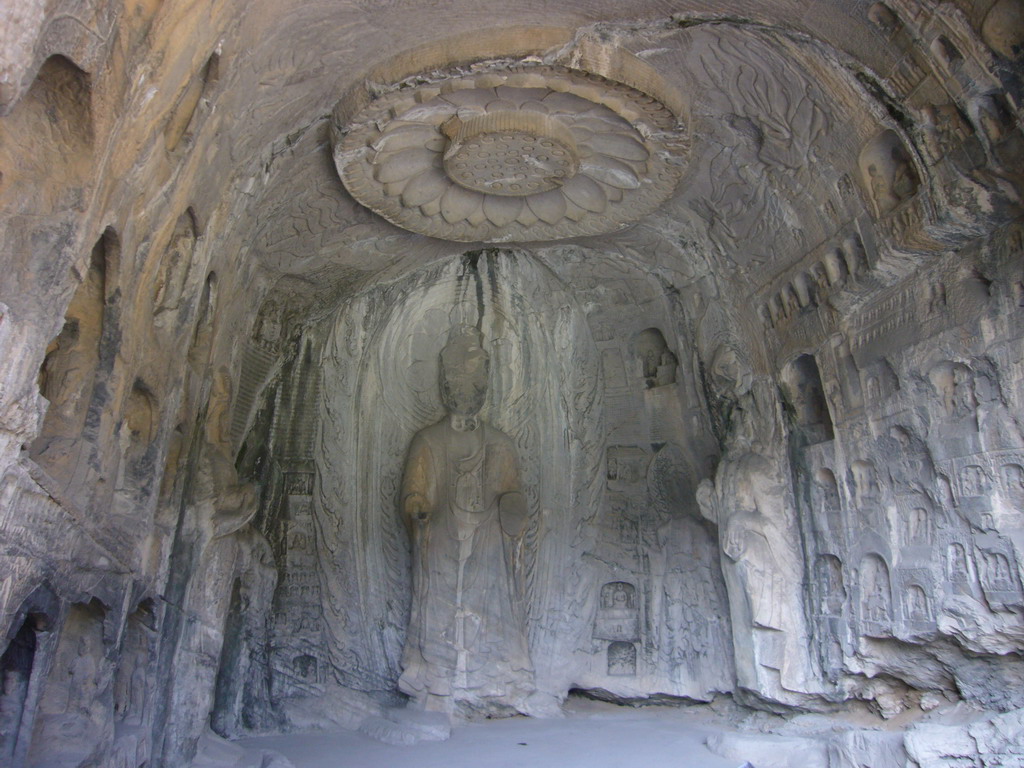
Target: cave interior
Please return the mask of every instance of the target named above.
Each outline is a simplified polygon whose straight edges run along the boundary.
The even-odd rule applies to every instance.
[[[519,528],[503,533],[531,680],[528,698],[488,694],[504,658],[480,640],[439,641],[443,652],[465,642],[484,666],[447,681],[455,719],[508,714],[553,715],[572,691],[619,703],[714,704],[779,714],[864,712],[904,724],[832,745],[831,767],[1024,765],[1024,131],[1024,3],[1020,0],[720,0],[415,1],[377,0],[28,0],[1,7],[0,76],[0,481],[0,764],[129,768],[190,765],[203,738],[360,726],[408,704],[412,615],[441,598],[413,588],[419,550],[403,516],[413,436],[448,417],[441,360],[457,329],[474,328],[489,360],[486,396],[476,415],[517,461]],[[510,626],[497,601],[476,620]]]

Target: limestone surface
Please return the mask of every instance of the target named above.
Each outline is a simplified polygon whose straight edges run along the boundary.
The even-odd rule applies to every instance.
[[[717,741],[723,752],[750,743],[769,761],[783,738],[834,768],[1018,765],[1024,705],[1024,6],[1020,0],[676,0],[440,0],[212,0],[201,7],[178,0],[27,0],[0,7],[0,705],[0,765],[157,768],[282,758],[238,753],[226,740],[259,734],[344,728],[420,745],[476,718],[523,713],[556,721],[571,693],[625,705],[688,705],[732,713],[750,727]]]

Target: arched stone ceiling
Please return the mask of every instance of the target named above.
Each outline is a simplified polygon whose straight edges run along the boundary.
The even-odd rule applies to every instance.
[[[431,421],[435,358],[450,325],[467,306],[512,330],[493,340],[517,362],[507,367],[546,372],[501,417],[538,435],[526,453],[552,492],[538,510],[576,509],[578,517],[554,513],[548,542],[573,546],[571,562],[606,552],[600,517],[623,509],[591,502],[625,489],[606,473],[607,458],[659,452],[647,477],[640,461],[635,511],[649,510],[649,541],[662,538],[659,517],[680,508],[681,488],[726,531],[725,509],[762,487],[764,518],[798,515],[811,527],[778,526],[779,562],[797,563],[792,544],[803,537],[823,596],[821,618],[838,627],[845,602],[843,578],[850,584],[847,649],[828,630],[817,647],[836,697],[871,700],[897,715],[891,680],[953,693],[988,706],[1019,706],[1019,590],[1004,576],[1020,548],[993,530],[1020,509],[1020,30],[1000,26],[1022,0],[32,0],[0,5],[0,339],[16,352],[0,372],[0,461],[7,497],[29,513],[12,527],[23,572],[3,596],[7,604],[30,606],[28,597],[50,573],[66,576],[60,601],[99,601],[126,611],[143,588],[171,618],[161,629],[160,669],[185,669],[163,685],[157,708],[146,707],[169,750],[186,749],[208,725],[208,710],[195,705],[198,689],[215,696],[214,666],[177,664],[224,626],[230,590],[213,586],[228,571],[191,570],[208,543],[252,511],[255,493],[243,476],[278,448],[283,489],[312,491],[314,467],[334,485],[330,505],[378,536],[364,505],[346,502],[346,487],[375,496],[375,509],[394,521],[390,478],[397,474],[412,431]],[[341,135],[393,94],[504,67],[591,74],[655,97],[678,118],[680,144],[654,150],[679,175],[656,205],[605,229],[430,238],[375,214],[346,191],[332,155]],[[726,690],[703,673],[732,674],[691,644],[699,687],[678,689],[680,696]],[[682,543],[701,524],[694,518],[657,547],[668,557],[692,561]],[[756,693],[792,702],[773,659]],[[382,381],[422,407],[415,418],[391,419],[401,401],[374,387]],[[981,504],[989,466],[1006,491],[991,514]],[[517,135],[559,137],[561,128],[543,122],[518,122]],[[453,126],[455,144],[493,133],[496,124]],[[385,635],[371,622],[334,618],[367,638],[367,649]],[[569,603],[585,605],[583,574],[571,593],[548,571],[553,589]],[[390,543],[366,556],[394,575]],[[802,656],[814,645],[778,621]],[[579,483],[564,484],[560,467],[574,461]],[[540,614],[560,620],[571,612],[543,602]],[[905,624],[891,587],[906,589]],[[574,623],[588,645],[594,637],[584,620]],[[421,210],[437,200],[400,200]],[[642,187],[648,168],[630,171]]]
[[[358,4],[307,4],[298,9],[253,7],[220,41],[222,77],[207,132],[222,132],[196,167],[195,193],[200,209],[215,210],[233,197],[229,226],[222,223],[218,231],[274,275],[290,275],[295,285],[346,285],[464,248],[409,234],[354,204],[329,164],[328,114],[342,96],[388,86],[417,73],[497,56],[577,65],[587,45],[629,51],[656,71],[671,89],[683,95],[691,126],[688,156],[680,159],[683,177],[670,201],[625,232],[577,241],[581,247],[637,253],[686,281],[708,271],[735,281],[741,295],[748,298],[860,216],[871,213],[857,159],[862,146],[883,129],[901,129],[864,83],[879,82],[901,54],[868,19],[868,3],[817,3],[811,11],[792,3],[632,4],[629,10],[595,3],[564,4],[554,12],[545,4],[514,3],[486,9],[453,2],[427,13],[384,3],[369,14]]]
[[[362,105],[405,78],[495,58],[595,70],[604,51],[624,51],[649,67],[680,100],[689,135],[680,179],[671,198],[624,231],[571,241],[579,248],[605,251],[640,261],[678,287],[713,274],[719,298],[764,312],[803,259],[809,268],[847,235],[851,223],[879,218],[868,199],[867,171],[858,164],[865,146],[886,131],[920,185],[918,235],[896,245],[913,250],[934,247],[936,237],[954,236],[962,210],[935,195],[913,129],[918,112],[964,98],[963,84],[905,40],[871,13],[869,2],[634,2],[573,2],[439,3],[267,2],[163,6],[133,1],[118,19],[114,8],[67,3],[48,14],[13,19],[9,60],[34,39],[33,65],[5,67],[3,99],[8,106],[27,88],[44,57],[60,51],[88,71],[112,45],[131,72],[118,120],[98,131],[104,165],[91,203],[99,210],[139,210],[140,189],[150,189],[166,200],[166,230],[186,206],[194,210],[211,252],[245,253],[239,287],[257,275],[307,303],[329,301],[371,280],[388,279],[429,260],[479,246],[424,237],[394,226],[352,201],[330,163],[329,116],[340,100]],[[975,83],[997,85],[991,53],[976,41],[984,9],[948,4],[934,12],[924,33],[954,40]],[[150,207],[125,225],[126,248],[163,215]],[[975,179],[981,211],[997,209],[998,180]],[[172,149],[173,124],[184,110],[183,144]],[[154,150],[151,133],[164,131],[169,156]],[[67,48],[68,28],[77,22],[81,44]],[[152,46],[149,57],[131,57],[141,44]],[[918,5],[904,0],[901,14],[911,17]]]

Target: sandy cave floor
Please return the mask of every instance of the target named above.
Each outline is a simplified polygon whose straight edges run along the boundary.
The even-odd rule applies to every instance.
[[[721,727],[696,708],[651,707],[630,708],[586,700],[573,700],[565,706],[566,718],[546,720],[521,717],[464,724],[455,728],[446,742],[425,742],[412,746],[389,746],[357,732],[328,732],[257,737],[242,740],[237,744],[249,748],[274,750],[291,760],[295,768],[400,768],[407,765],[417,768],[517,768],[528,765],[532,768],[634,768],[641,765],[680,768],[737,768],[737,762],[716,756],[705,747],[704,738]]]

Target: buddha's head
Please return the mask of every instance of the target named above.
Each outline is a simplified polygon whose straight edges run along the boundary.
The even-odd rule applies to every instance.
[[[485,403],[489,379],[489,355],[483,347],[483,337],[480,331],[470,326],[460,326],[452,330],[447,343],[440,355],[440,389],[442,401],[449,412],[462,416],[472,416],[477,414]]]

